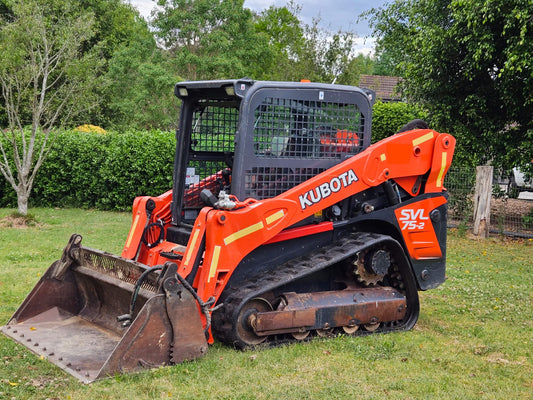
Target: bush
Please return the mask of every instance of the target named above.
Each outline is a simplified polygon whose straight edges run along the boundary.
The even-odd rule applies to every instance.
[[[415,105],[401,102],[391,103],[384,103],[378,100],[373,107],[372,132],[372,143],[375,143],[396,133],[402,126],[414,119],[427,119],[427,113],[423,111],[420,107]]]
[[[82,133],[74,131],[67,131],[58,135],[55,144],[47,158],[38,172],[31,197],[31,205],[48,206],[94,207],[98,198],[105,196],[104,183],[101,178],[101,168],[107,156],[107,149],[113,136],[88,132]]]
[[[175,147],[175,139],[173,134],[157,131],[133,132],[119,135],[115,135],[108,148],[106,158],[101,169],[101,178],[105,184],[105,195],[96,201],[96,206],[100,209],[130,209],[135,197],[143,195],[157,196],[172,188],[173,166]]]
[[[31,206],[96,208],[103,210],[127,210],[131,208],[134,197],[141,195],[160,195],[172,187],[173,164],[175,148],[175,140],[174,133],[157,131],[128,131],[124,133],[109,132],[105,135],[97,132],[66,131],[58,134],[55,144],[37,174],[30,202]],[[0,180],[0,206],[16,207],[16,194],[6,180]]]

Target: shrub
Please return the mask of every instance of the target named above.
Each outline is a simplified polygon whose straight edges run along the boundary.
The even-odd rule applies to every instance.
[[[130,209],[134,198],[139,195],[159,195],[172,187],[173,162],[175,149],[175,138],[173,133],[156,131],[128,131],[123,133],[111,132],[104,135],[94,131],[84,132],[69,131],[59,134],[53,148],[37,174],[31,201],[31,206],[96,208],[104,210],[125,210]],[[16,196],[3,202],[7,207],[16,204]]]
[[[75,131],[82,132],[91,132],[105,134],[106,132],[107,131],[98,126],[93,125],[89,124],[83,124],[85,125],[81,125],[75,128]]]
[[[135,196],[146,195],[155,196],[163,193],[172,188],[173,163],[175,150],[175,139],[173,134],[158,131],[138,132],[131,131],[125,134],[115,135],[109,145],[106,158],[101,167],[100,174],[105,187],[103,196],[96,200],[96,206],[100,209],[118,209],[123,210],[131,208]]]
[[[415,105],[401,102],[391,103],[385,103],[378,100],[373,107],[372,132],[372,142],[375,143],[378,141],[390,136],[397,132],[402,126],[414,119],[426,119],[428,114],[419,107]]]
[[[107,149],[113,137],[94,132],[87,132],[81,133],[74,131],[68,131],[58,135],[54,146],[38,173],[34,187],[32,198],[32,203],[41,206],[51,206],[94,207],[96,200],[105,193],[100,174],[100,169],[107,156]]]

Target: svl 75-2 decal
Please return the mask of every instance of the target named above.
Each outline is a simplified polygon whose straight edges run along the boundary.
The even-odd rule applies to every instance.
[[[426,226],[426,221],[430,219],[427,215],[427,211],[423,209],[400,209],[400,215],[398,218],[402,230],[423,230]]]

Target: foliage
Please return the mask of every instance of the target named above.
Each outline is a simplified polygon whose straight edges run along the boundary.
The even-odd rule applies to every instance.
[[[445,179],[445,186],[450,194],[448,201],[448,206],[450,214],[454,221],[459,221],[459,223],[463,225],[463,229],[466,228],[466,224],[470,221],[473,215],[473,192],[475,187],[476,177],[476,170],[473,168],[462,168],[458,165],[454,164],[452,168],[447,172]]]
[[[173,60],[176,64],[178,75],[190,80],[243,77],[247,75],[258,76],[263,70],[263,63],[272,58],[264,35],[256,35],[251,11],[243,7],[243,0],[158,0],[159,10],[154,13],[152,24],[157,29],[155,33],[172,55]]]
[[[522,222],[525,228],[533,229],[533,208],[531,208],[528,214],[522,217]]]
[[[43,206],[96,207],[103,210],[123,210],[130,209],[134,198],[141,195],[160,195],[172,187],[173,160],[175,149],[174,133],[155,131],[131,131],[121,133],[109,132],[105,135],[95,132],[64,132],[57,136],[57,144],[51,151],[36,179],[32,204]],[[8,205],[8,199],[4,199],[4,205]]]
[[[15,1],[10,3],[12,14],[0,27],[0,82],[3,103],[7,116],[8,127],[0,137],[0,171],[17,194],[19,213],[27,214],[27,205],[36,174],[52,145],[54,137],[49,135],[53,128],[67,124],[80,114],[96,104],[95,88],[98,84],[97,73],[101,65],[98,55],[95,51],[81,52],[81,48],[93,35],[93,14],[77,10],[72,3],[64,0],[48,1],[33,0],[22,2]],[[29,126],[29,135],[24,130],[24,126]],[[9,144],[11,154],[5,151]]]
[[[112,136],[105,160],[99,172],[100,179],[105,185],[104,195],[95,202],[99,209],[117,209],[122,210],[131,208],[134,198],[143,195],[157,196],[171,189],[172,185],[175,144],[174,134],[159,131],[139,132],[131,132]]]
[[[94,124],[110,129],[174,129],[177,125],[179,103],[172,94],[175,82],[182,80],[250,77],[256,79],[299,81],[305,79],[321,82],[357,85],[360,73],[372,73],[374,61],[369,57],[354,54],[355,33],[322,29],[317,18],[309,25],[303,23],[299,15],[300,7],[292,0],[284,7],[272,7],[256,15],[246,8],[242,0],[160,0],[158,9],[153,14],[150,26],[131,5],[121,0],[53,0],[65,6],[58,9],[75,9],[70,16],[90,14],[92,19],[91,36],[86,38],[79,48],[79,56],[97,53],[100,72],[92,91],[86,95],[77,94],[80,106],[89,98],[100,100],[97,104],[72,119],[73,125]],[[0,15],[7,21],[13,21],[12,7],[25,2],[19,0],[0,0]],[[7,124],[7,112],[0,106],[0,127]],[[67,29],[78,25],[56,20],[57,28]],[[59,112],[59,119],[63,121],[64,113]],[[44,0],[31,0],[38,3]]]
[[[346,62],[341,73],[340,73],[336,82],[339,84],[352,85],[356,86],[358,84],[361,74],[371,75],[376,73],[375,68],[375,62],[370,56],[366,56],[362,54],[357,54],[359,55],[353,57]]]
[[[168,54],[156,47],[154,38],[144,40],[140,39],[117,49],[109,62],[106,78],[109,82],[109,100],[107,107],[114,117],[108,122],[115,129],[161,129],[168,130],[176,128],[179,114],[178,101],[174,95],[173,88],[175,83],[181,80],[174,71],[176,69]]]
[[[267,77],[273,80],[279,80],[298,81],[302,79],[308,79],[312,81],[355,85],[358,81],[360,73],[370,73],[374,62],[367,56],[352,54],[356,36],[352,31],[342,31],[332,32],[320,27],[320,18],[315,18],[310,25],[304,24],[298,16],[302,8],[293,1],[289,1],[287,5],[282,7],[272,6],[257,15],[255,25],[258,32],[266,35],[273,53],[273,66],[268,70]]]
[[[305,25],[305,35],[306,41],[304,42],[303,51],[299,60],[300,64],[303,68],[303,72],[308,79],[319,82],[334,83],[344,71],[350,60],[355,39],[355,34],[347,31],[340,31],[333,33],[327,31],[319,27],[320,19],[315,17],[311,25]]]
[[[401,127],[414,119],[426,119],[427,115],[426,112],[416,105],[410,103],[398,102],[389,102],[389,103],[378,101],[373,105],[372,132],[372,142],[374,143],[392,135],[400,130]]]
[[[130,209],[134,198],[139,195],[160,195],[172,187],[173,160],[175,149],[174,133],[158,131],[139,131],[131,130],[123,133],[109,132],[103,134],[95,131],[81,132],[75,130],[58,133],[56,142],[36,177],[33,194],[30,202],[33,206],[98,208],[103,210],[116,209],[122,210]],[[0,181],[0,206],[16,206],[16,198],[6,181]]]
[[[395,69],[392,58],[385,49],[381,48],[377,53],[375,57],[374,70],[374,75],[389,76],[394,76],[398,73]]]
[[[86,45],[86,50],[96,46],[100,47],[102,56],[107,60],[113,57],[114,53],[120,48],[133,43],[139,40],[154,40],[152,35],[145,20],[141,17],[136,9],[130,4],[121,0],[72,0],[71,2],[81,9],[93,13],[95,22],[94,27],[94,35]]]
[[[131,80],[132,76],[125,76],[121,83],[126,83],[123,88],[123,92],[117,92],[113,86],[116,76],[109,76],[108,72],[117,53],[130,46],[136,47],[150,43],[151,48],[155,48],[155,41],[146,21],[141,17],[136,9],[128,2],[121,0],[67,0],[73,2],[76,6],[94,15],[94,36],[86,44],[82,50],[89,51],[95,47],[99,48],[101,57],[105,62],[105,67],[102,72],[100,83],[95,91],[101,100],[99,106],[94,108],[75,123],[83,123],[92,122],[102,126],[109,127],[114,126],[121,116],[113,106],[114,102],[119,101],[125,95],[131,95],[130,88],[136,82]],[[154,96],[146,96],[146,101],[153,100]],[[172,88],[168,89],[172,93]]]
[[[101,127],[90,124],[83,124],[85,125],[81,125],[75,128],[75,131],[80,132],[92,132],[104,134],[107,132],[102,128]]]
[[[530,61],[533,57],[533,23],[531,2],[522,0],[484,0],[480,2],[459,0],[397,0],[382,8],[373,10],[367,14],[375,34],[379,37],[378,44],[380,51],[390,57],[397,73],[405,78],[404,94],[415,101],[421,102],[428,110],[434,124],[438,129],[452,133],[458,138],[459,151],[456,158],[475,166],[490,160],[497,166],[511,167],[516,163],[527,167],[533,153],[533,80]]]
[[[268,38],[268,42],[273,54],[271,68],[269,68],[268,78],[274,80],[298,80],[304,78],[299,72],[295,71],[295,66],[302,51],[303,42],[305,41],[304,33],[304,29],[298,15],[300,8],[295,3],[291,2],[285,7],[280,7],[272,6],[255,16],[255,28],[258,33],[263,35]]]
[[[75,132],[66,131],[58,134],[56,145],[50,152],[37,177],[31,203],[43,206],[62,207],[66,206],[93,207],[105,195],[107,188],[105,183],[100,176],[100,171],[108,157],[108,150],[112,138],[112,134],[103,135],[95,132]]]
[[[448,242],[447,281],[437,289],[421,292],[421,315],[414,329],[408,332],[355,337],[341,336],[278,347],[239,351],[219,343],[211,346],[204,357],[194,361],[133,374],[116,376],[84,386],[60,369],[4,336],[0,335],[3,374],[0,378],[0,397],[21,400],[55,398],[76,400],[89,399],[194,399],[205,398],[230,399],[343,399],[356,397],[361,400],[410,399],[478,399],[482,397],[498,400],[530,399],[533,368],[531,285],[532,276],[533,241],[474,240],[460,239],[451,231]],[[70,209],[50,209],[33,209],[38,226],[24,229],[0,228],[0,284],[1,292],[0,323],[5,323],[50,264],[59,257],[72,232],[81,234],[85,246],[120,255],[132,221],[131,214]],[[12,211],[0,209],[0,221]]]

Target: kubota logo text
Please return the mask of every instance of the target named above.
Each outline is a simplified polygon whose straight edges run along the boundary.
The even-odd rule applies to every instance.
[[[424,209],[403,209],[399,211],[401,215],[398,219],[400,221],[402,230],[423,230],[425,227],[425,223],[424,221],[429,219],[429,217],[424,215]]]
[[[317,186],[304,194],[299,196],[300,203],[302,210],[315,204],[326,198],[332,194],[338,192],[342,189],[350,185],[354,182],[358,181],[358,178],[352,169],[351,169],[335,177],[334,177],[329,181]]]

